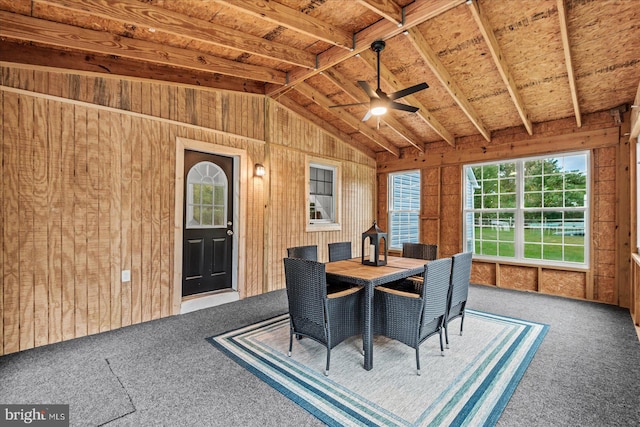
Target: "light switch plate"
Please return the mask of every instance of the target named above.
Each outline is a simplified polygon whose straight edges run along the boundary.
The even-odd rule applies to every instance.
[[[124,282],[129,282],[131,279],[131,275],[130,270],[123,270],[121,274],[121,281]]]

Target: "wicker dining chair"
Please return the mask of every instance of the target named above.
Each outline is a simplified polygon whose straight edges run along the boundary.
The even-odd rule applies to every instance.
[[[422,259],[429,261],[436,260],[438,247],[436,244],[412,243],[404,242],[403,247],[402,256],[408,258]],[[423,276],[413,276],[388,286],[394,289],[410,292],[420,293],[423,283]]]
[[[462,335],[466,304],[467,303],[470,280],[472,261],[472,252],[464,252],[452,256],[452,267],[449,293],[447,307],[447,313],[444,324],[446,347],[449,348],[449,340],[448,336],[449,322],[454,319],[459,317],[461,318],[460,327],[460,335]]]
[[[429,260],[436,260],[437,258],[438,246],[435,244],[413,243],[404,242],[403,247],[402,256],[404,257],[420,259]]]
[[[284,264],[290,320],[290,335],[288,356],[292,355],[293,335],[307,337],[325,346],[327,350],[325,375],[329,374],[331,349],[349,337],[362,333],[361,299],[363,287],[355,287],[336,293],[327,294],[326,275],[325,265],[314,261],[294,258],[284,258]]]
[[[289,259],[290,258],[295,258],[309,260],[314,261],[318,261],[318,253],[316,245],[309,245],[305,246],[291,247],[287,249]],[[339,292],[352,287],[351,284],[340,282],[328,282],[328,293],[332,293]]]
[[[328,248],[329,262],[352,259],[351,242],[343,242],[329,243]],[[328,292],[337,292],[353,287],[353,285],[349,283],[338,281],[333,280],[328,283]]]
[[[352,258],[352,251],[351,242],[337,242],[328,244],[328,248],[329,262],[337,261],[342,260],[346,260]]]
[[[309,260],[314,261],[318,261],[317,245],[309,245],[307,246],[303,246],[293,247],[287,248],[288,256],[290,258],[296,258]]]
[[[419,346],[431,336],[439,335],[441,353],[444,357],[442,334],[447,308],[447,301],[451,272],[451,258],[443,258],[431,262],[425,265],[424,276],[424,283],[419,294],[379,286],[375,288],[374,299],[375,320],[374,327],[375,333],[397,340],[415,349],[416,357],[417,374],[420,375]]]

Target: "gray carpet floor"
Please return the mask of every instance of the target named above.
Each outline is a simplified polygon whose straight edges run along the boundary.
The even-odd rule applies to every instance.
[[[285,291],[277,291],[240,301],[183,315],[171,317],[0,357],[0,404],[70,404],[71,426],[314,426],[322,423],[210,345],[204,338],[286,312],[287,304]],[[482,286],[471,286],[469,300],[469,308],[550,324],[548,333],[498,422],[500,426],[640,426],[640,345],[628,310],[600,304]]]

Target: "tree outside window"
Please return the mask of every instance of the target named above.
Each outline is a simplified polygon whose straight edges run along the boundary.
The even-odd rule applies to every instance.
[[[530,262],[548,262],[561,265],[586,266],[588,262],[588,242],[589,174],[589,152],[580,152],[540,158],[530,158],[494,163],[465,166],[465,178],[467,191],[465,195],[465,240],[473,243],[472,248],[477,257],[506,258]]]

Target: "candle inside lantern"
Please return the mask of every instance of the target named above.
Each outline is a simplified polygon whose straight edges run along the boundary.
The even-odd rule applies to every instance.
[[[369,260],[370,262],[374,262],[376,261],[375,256],[375,245],[370,245],[370,251]]]

